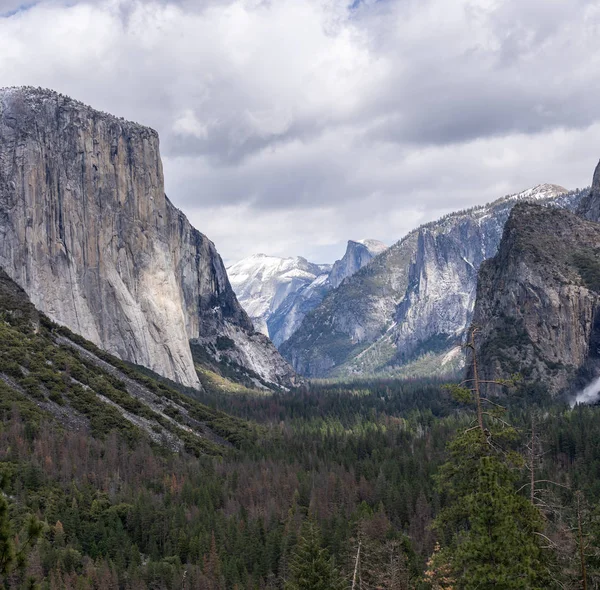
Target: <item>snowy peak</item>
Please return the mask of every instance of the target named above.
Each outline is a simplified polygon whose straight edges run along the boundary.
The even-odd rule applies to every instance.
[[[552,199],[561,195],[569,192],[567,189],[559,185],[551,184],[541,184],[515,195],[507,197],[510,199],[519,200],[543,200]]]
[[[256,254],[240,261],[227,269],[230,280],[237,293],[237,288],[254,290],[259,284],[275,279],[284,278],[290,282],[295,278],[312,280],[315,276],[321,273],[321,266],[308,262],[304,257],[286,258],[276,257],[263,254]]]
[[[253,320],[256,329],[269,336],[267,321],[289,295],[311,284],[318,276],[329,271],[329,266],[310,263],[304,257],[293,257],[285,258],[260,254],[256,254],[240,261],[227,269],[231,285],[241,304]]]
[[[381,253],[386,250],[388,246],[382,242],[378,240],[372,239],[363,239],[355,241],[360,244],[366,247],[373,256],[375,256]]]
[[[256,329],[269,336],[274,343],[278,346],[290,337],[301,323],[307,313],[316,307],[330,290],[337,287],[342,281],[370,262],[373,258],[387,249],[386,245],[374,239],[349,240],[344,257],[333,265],[312,263],[301,257],[279,257],[262,254],[256,254],[242,260],[231,266],[227,270],[231,284],[241,304],[252,319]]]

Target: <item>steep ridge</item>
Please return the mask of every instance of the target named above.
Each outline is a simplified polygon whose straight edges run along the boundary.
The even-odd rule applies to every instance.
[[[328,282],[332,288],[337,288],[345,279],[350,277],[367,264],[376,256],[386,250],[387,246],[379,241],[370,239],[355,241],[349,239],[345,253],[341,260],[335,262],[328,277]]]
[[[578,215],[592,221],[600,222],[600,161],[594,171],[592,185],[589,191],[583,198],[577,210]]]
[[[582,196],[581,192],[568,192],[562,187],[546,184],[498,200],[490,204],[451,214],[414,230],[326,296],[320,306],[307,315],[299,329],[281,348],[282,353],[300,374],[312,377],[341,377],[372,374],[397,374],[418,361],[412,370],[426,373],[455,370],[462,360],[457,348],[471,319],[476,293],[477,273],[482,261],[496,254],[504,225],[513,206],[520,201],[532,201],[575,209]]]
[[[539,394],[556,394],[584,384],[600,370],[600,316],[598,312],[600,300],[600,225],[566,211],[529,204],[520,204],[511,212],[497,255],[483,264],[480,270],[473,324],[481,330],[476,341],[481,377],[487,380],[495,380],[519,373],[525,382],[520,386]]]
[[[290,337],[300,325],[306,314],[320,303],[327,292],[336,287],[386,249],[386,245],[376,240],[369,239],[354,241],[349,239],[344,257],[332,265],[312,263],[301,257],[291,258],[282,258],[258,254],[242,260],[227,269],[230,281],[240,303],[251,317],[254,324],[278,346]]]
[[[235,298],[222,262],[212,242],[190,225],[186,217],[165,198],[158,134],[150,129],[100,112],[52,91],[28,88],[0,89],[0,267],[27,292],[35,306],[49,317],[119,357],[148,368],[186,386],[200,387],[189,342],[204,349],[214,361],[232,363],[269,384],[288,387],[294,382],[294,373],[266,338],[254,332],[253,325]],[[232,344],[224,348],[216,345],[224,338]]]

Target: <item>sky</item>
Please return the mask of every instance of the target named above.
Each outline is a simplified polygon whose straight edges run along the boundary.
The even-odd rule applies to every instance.
[[[103,110],[152,127],[160,133],[167,195],[215,243],[227,264],[258,252],[283,256],[302,255],[315,262],[330,262],[342,256],[347,239],[376,238],[390,245],[422,222],[546,182],[572,188],[588,186],[600,154],[600,0],[40,0],[0,0],[0,86],[29,85],[51,88]]]

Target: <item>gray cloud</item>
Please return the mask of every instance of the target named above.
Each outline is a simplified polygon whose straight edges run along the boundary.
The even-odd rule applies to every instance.
[[[277,0],[112,0],[76,1],[46,0],[14,13],[24,2],[0,0],[0,40],[0,85],[28,84],[50,87],[100,108],[154,127],[160,132],[169,195],[231,259],[261,250],[279,254],[303,254],[322,261],[341,249],[348,238],[375,237],[391,243],[414,225],[450,210],[482,202],[545,181],[571,186],[587,184],[600,151],[597,102],[600,87],[598,40],[600,9],[599,1],[479,0]]]

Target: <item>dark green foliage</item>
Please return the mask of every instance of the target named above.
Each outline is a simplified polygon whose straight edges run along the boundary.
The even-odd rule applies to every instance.
[[[35,513],[45,524],[39,543],[20,554],[29,561],[24,569],[14,568],[8,585],[17,590],[37,580],[43,590],[116,588],[127,590],[142,588],[277,589],[307,581],[315,587],[351,580],[358,538],[364,548],[362,568],[365,584],[385,588],[425,588],[419,582],[436,542],[430,526],[437,516],[443,556],[453,551],[455,568],[470,572],[469,579],[490,580],[500,589],[508,578],[525,581],[532,587],[545,587],[544,572],[552,566],[529,537],[540,529],[539,515],[527,506],[524,476],[516,460],[506,463],[490,453],[468,453],[472,440],[447,452],[447,442],[469,427],[471,419],[435,381],[366,381],[355,384],[312,385],[296,391],[256,397],[189,392],[115,358],[40,316],[36,325],[27,313],[0,320],[0,362],[14,372],[0,375],[0,474],[6,482],[11,532],[17,558],[27,536],[29,516]],[[538,477],[580,487],[594,509],[599,500],[600,409],[547,406],[539,429],[547,451]],[[521,447],[529,413],[525,401],[512,404],[510,420],[517,426],[501,446],[507,453]],[[139,385],[158,398],[153,408],[134,393]],[[569,566],[558,576],[567,588],[577,577],[576,570]],[[321,535],[301,534],[309,513]],[[125,418],[123,411],[151,424],[148,433]],[[556,503],[567,505],[573,499],[570,491],[560,487]],[[174,452],[165,436],[181,441],[182,452]],[[500,566],[492,572],[479,557],[496,560]],[[553,538],[569,538],[556,521]],[[433,482],[439,472],[441,488]]]
[[[302,526],[299,542],[292,556],[289,568],[290,572],[289,578],[285,585],[285,590],[340,590],[344,589],[344,583],[326,549],[321,546],[319,527],[313,520],[309,519]]]
[[[224,336],[218,336],[216,340],[216,346],[217,350],[222,351],[230,350],[235,348],[235,342],[231,338]]]
[[[2,581],[12,568],[15,561],[15,552],[13,536],[10,524],[8,509],[8,503],[2,494],[0,497],[0,581]]]
[[[446,545],[445,556],[459,589],[474,590],[478,588],[541,589],[551,587],[547,569],[548,556],[543,553],[540,534],[544,528],[541,514],[525,497],[516,491],[522,464],[520,455],[500,452],[482,437],[478,428],[461,433],[450,445],[450,460],[441,468],[439,477],[440,491],[447,495],[447,504],[437,517],[436,525]]]
[[[590,289],[599,293],[600,293],[600,252],[587,250],[574,253],[573,256],[573,261],[585,285]]]

